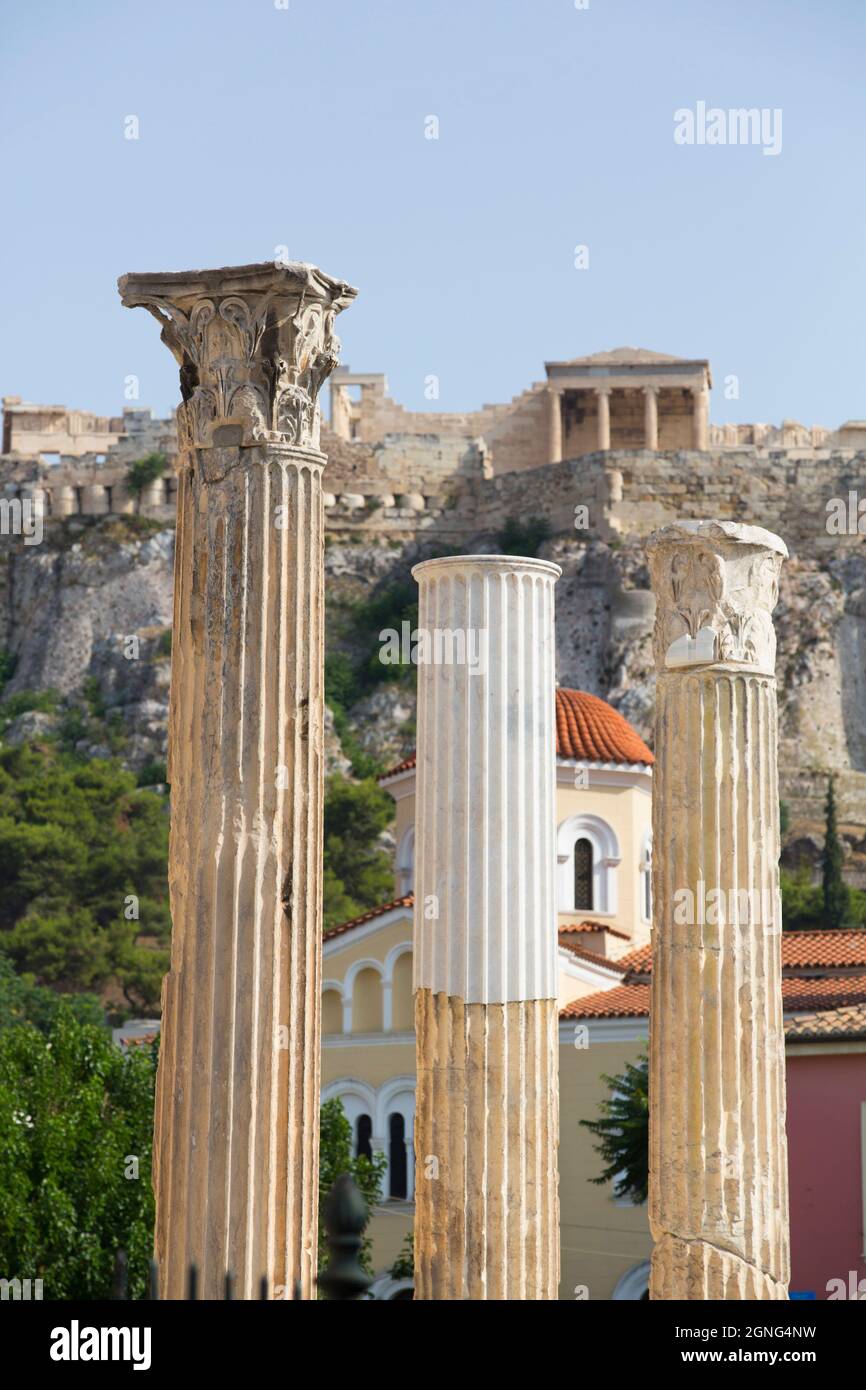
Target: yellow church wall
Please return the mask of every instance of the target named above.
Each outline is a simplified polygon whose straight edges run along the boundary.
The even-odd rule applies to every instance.
[[[321,1061],[321,1084],[323,1088],[338,1080],[352,1078],[364,1081],[376,1088],[397,1076],[415,1076],[415,1049],[414,1040],[410,1043],[365,1043],[352,1041],[350,1035],[344,1045],[327,1044],[322,1048]]]
[[[646,1048],[646,1040],[610,1041],[591,1040],[586,1048],[575,1048],[570,1036],[560,1047],[560,1138],[561,1270],[560,1299],[573,1300],[579,1295],[593,1301],[610,1299],[619,1278],[635,1265],[648,1258],[652,1247],[646,1208],[620,1204],[613,1199],[612,1185],[597,1186],[590,1180],[600,1173],[603,1162],[593,1147],[594,1136],[580,1125],[578,1120],[599,1118],[599,1103],[610,1094],[602,1075],[618,1075]]]
[[[333,980],[342,983],[349,968],[360,960],[369,959],[384,963],[386,957],[392,948],[405,942],[412,942],[413,924],[411,910],[397,921],[365,935],[363,927],[349,932],[343,937],[333,938],[335,948],[328,949],[330,943],[325,942],[326,952],[323,962],[323,981]]]
[[[640,870],[645,834],[651,829],[651,794],[639,787],[614,785],[591,781],[587,788],[577,788],[569,784],[558,784],[556,803],[557,827],[573,816],[582,815],[596,816],[607,823],[615,834],[620,853],[620,863],[616,870],[617,890],[616,912],[612,915],[594,911],[558,912],[559,925],[582,921],[598,921],[629,933],[631,940],[611,943],[610,955],[615,958],[649,939],[649,923],[642,920],[641,905],[642,882]]]

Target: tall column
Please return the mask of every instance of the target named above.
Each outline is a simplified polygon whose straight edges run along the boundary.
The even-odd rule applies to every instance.
[[[694,388],[692,392],[693,400],[693,446],[695,450],[706,451],[709,446],[709,394],[706,385],[699,388]]]
[[[554,656],[553,587],[560,568],[541,560],[473,555],[425,561],[412,571],[419,585],[421,649],[418,670],[417,806],[414,981],[417,1055],[415,1298],[457,1300],[556,1299],[559,1267],[558,1144],[558,1025],[556,997]]]
[[[650,1111],[650,1223],[655,1245],[652,1260],[651,1299],[785,1299],[789,1272],[784,1040],[782,1020],[775,642],[772,618],[785,544],[760,527],[724,522],[679,522],[654,534],[647,545],[657,609],[654,642],[657,676],[653,825],[654,952],[652,973]]]
[[[598,387],[596,391],[598,418],[598,434],[597,447],[599,451],[606,451],[610,449],[610,399],[611,387]]]
[[[658,450],[658,388],[654,386],[644,386],[645,408],[645,432],[644,447],[650,450]]]
[[[338,360],[333,318],[357,293],[311,266],[266,264],[200,272],[124,276],[118,284],[125,307],[144,306],[162,323],[162,338],[180,364],[178,489],[169,757],[171,828],[169,875],[173,927],[171,969],[163,986],[163,1026],[157,1090],[154,1153],[156,1248],[163,1297],[182,1298],[188,1263],[197,1265],[202,1297],[221,1298],[226,1269],[235,1274],[237,1298],[255,1298],[264,1275],[275,1297],[290,1296],[296,1279],[309,1297],[316,1262],[321,924],[323,716],[323,520],[317,391]]]
[[[562,394],[553,387],[549,385],[548,390],[549,424],[549,462],[555,463],[562,460],[563,442],[562,413]]]

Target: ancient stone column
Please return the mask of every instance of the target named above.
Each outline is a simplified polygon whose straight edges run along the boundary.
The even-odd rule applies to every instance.
[[[414,985],[417,1053],[415,1295],[419,1300],[556,1299],[559,1273],[558,1136],[558,1025],[556,995],[554,658],[553,587],[560,569],[537,559],[470,555],[425,561],[412,571],[419,584],[418,719]]]
[[[727,522],[684,521],[655,532],[647,546],[657,608],[654,638],[657,679],[653,822],[653,945],[650,1102],[650,1223],[653,1236],[651,1299],[785,1299],[789,1274],[784,1038],[782,1021],[775,641],[772,617],[785,545],[778,537],[758,527]]]
[[[145,306],[162,324],[162,338],[180,365],[178,487],[169,761],[171,792],[170,894],[173,923],[171,971],[165,979],[155,1134],[156,1249],[162,1297],[182,1298],[188,1264],[198,1267],[200,1297],[220,1298],[227,1269],[234,1273],[237,1298],[254,1299],[266,1275],[272,1296],[291,1296],[296,1279],[308,1297],[316,1264],[321,922],[323,732],[323,519],[317,393],[338,360],[333,318],[357,292],[307,264],[266,264],[199,272],[127,275],[118,284],[125,307]]]
[[[598,417],[598,432],[597,447],[599,451],[606,451],[610,449],[610,398],[611,388],[596,388],[596,393]]]
[[[693,402],[693,446],[695,450],[706,451],[709,446],[709,394],[707,388],[703,386],[692,390]]]
[[[562,417],[562,400],[560,392],[549,386],[548,391],[549,423],[549,462],[555,463],[562,460],[563,440]]]
[[[653,386],[645,386],[644,390],[645,406],[645,438],[644,443],[646,449],[653,450],[658,450],[658,388]]]

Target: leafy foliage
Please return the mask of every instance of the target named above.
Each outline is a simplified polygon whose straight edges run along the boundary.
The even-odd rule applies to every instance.
[[[526,557],[535,557],[542,543],[552,536],[552,528],[547,519],[539,516],[529,516],[525,518],[511,516],[506,519],[505,525],[497,537],[501,553]]]
[[[137,788],[135,777],[113,761],[82,763],[54,747],[25,746],[0,750],[0,860],[4,869],[0,887],[0,950],[40,984],[69,989],[101,989],[116,978],[131,1008],[152,1008],[158,1003],[170,929],[166,876],[168,825],[165,798]]]
[[[324,919],[326,927],[336,925],[387,899],[393,891],[393,876],[388,855],[376,845],[378,837],[391,820],[393,808],[390,798],[372,779],[355,784],[334,776],[326,782],[324,820]]]
[[[649,1143],[648,1058],[644,1054],[636,1063],[629,1063],[622,1075],[615,1077],[603,1075],[603,1079],[610,1089],[610,1095],[600,1103],[600,1119],[578,1121],[581,1125],[595,1135],[599,1142],[593,1146],[605,1165],[600,1175],[590,1180],[599,1186],[613,1181],[615,1197],[641,1204],[647,1200],[648,1190]]]
[[[61,995],[51,989],[34,984],[31,977],[18,975],[8,957],[0,955],[0,1030],[14,1024],[29,1023],[46,1033],[50,1032],[61,1010],[68,1009],[79,1022],[99,1026],[104,1024],[104,1010],[98,998],[90,994]]]
[[[67,1004],[59,1003],[49,1027],[18,1022],[0,1029],[0,1264],[7,1278],[42,1278],[46,1299],[101,1299],[109,1297],[115,1251],[120,1246],[128,1253],[130,1297],[143,1298],[152,1243],[153,1203],[150,1179],[156,1046],[137,1047],[124,1055],[104,1028],[81,1021]]]
[[[320,1115],[319,1206],[319,1240],[318,1263],[320,1273],[327,1263],[328,1256],[323,1217],[325,1201],[332,1185],[341,1174],[348,1173],[353,1177],[367,1205],[368,1217],[380,1197],[382,1180],[387,1162],[384,1153],[375,1152],[372,1159],[353,1155],[352,1128],[339,1098],[324,1102]],[[367,1273],[372,1275],[371,1250],[372,1240],[365,1236],[359,1258]]]
[[[414,1279],[414,1231],[409,1231],[406,1235],[400,1250],[390,1270],[391,1277],[395,1279]]]
[[[168,460],[165,454],[158,452],[152,452],[128,465],[126,483],[129,490],[137,495],[139,507],[144,489],[157,479],[163,476],[168,466]]]

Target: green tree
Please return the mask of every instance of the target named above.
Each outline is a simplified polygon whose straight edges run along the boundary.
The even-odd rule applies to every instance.
[[[649,1143],[648,1060],[644,1054],[636,1063],[629,1063],[622,1075],[615,1077],[603,1075],[603,1079],[610,1089],[610,1095],[600,1102],[601,1118],[593,1120],[581,1119],[580,1124],[597,1137],[594,1147],[605,1165],[600,1175],[590,1180],[599,1186],[613,1181],[615,1196],[641,1204],[648,1199]]]
[[[353,784],[338,777],[330,777],[326,784],[324,819],[324,869],[325,927],[336,925],[389,898],[393,891],[393,875],[388,855],[377,845],[378,837],[392,819],[393,805],[390,798],[372,779]]]
[[[40,744],[0,750],[0,949],[39,984],[70,990],[100,990],[116,979],[132,1009],[153,1008],[158,1002],[162,976],[167,968],[170,927],[167,887],[168,816],[166,798],[136,787],[136,778],[113,761],[99,759],[85,764],[54,746]]]
[[[390,1270],[391,1277],[395,1279],[414,1279],[414,1231],[409,1231],[405,1236],[400,1250]]]
[[[14,1024],[29,1023],[46,1033],[50,1032],[61,1010],[67,1009],[81,1022],[100,1027],[104,1025],[104,1010],[98,998],[92,994],[61,995],[50,989],[34,984],[31,977],[18,975],[9,959],[0,953],[0,1030]]]
[[[837,832],[834,778],[830,775],[825,806],[825,841],[822,856],[822,886],[824,917],[824,926],[828,928],[838,928],[847,924],[849,913],[849,890],[842,876],[843,853],[842,845]]]
[[[497,539],[501,553],[526,557],[535,557],[542,543],[552,536],[552,528],[547,519],[539,516],[529,516],[525,518],[511,516],[506,519],[504,526]]]
[[[81,1022],[67,1005],[61,1005],[47,1033],[25,1022],[0,1029],[0,1266],[7,1278],[42,1278],[45,1299],[103,1299],[109,1296],[116,1249],[128,1252],[130,1297],[143,1298],[152,1246],[153,1200],[150,1181],[156,1046],[148,1045],[121,1052],[105,1029]]]
[[[372,1159],[353,1155],[352,1128],[339,1098],[324,1102],[320,1115],[319,1205],[319,1240],[318,1261],[320,1273],[329,1260],[324,1228],[324,1204],[334,1182],[342,1173],[349,1173],[357,1185],[367,1206],[368,1220],[374,1206],[380,1199],[382,1181],[386,1165],[385,1155],[380,1152],[374,1153]],[[367,1273],[372,1275],[371,1239],[364,1237],[359,1260]]]
[[[801,864],[793,870],[780,870],[783,930],[819,930],[824,924],[823,894],[820,887],[812,884],[811,874],[807,865]]]
[[[157,479],[163,476],[168,465],[168,460],[166,455],[160,452],[151,452],[142,458],[131,462],[127,468],[126,485],[128,490],[136,494],[137,499],[136,508],[140,510],[142,494],[145,488]]]

